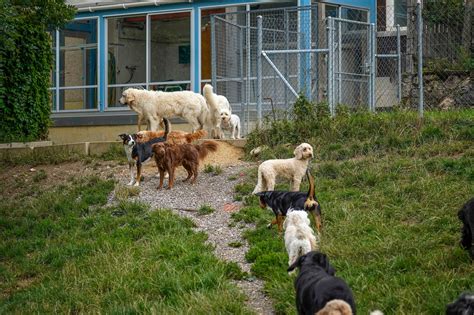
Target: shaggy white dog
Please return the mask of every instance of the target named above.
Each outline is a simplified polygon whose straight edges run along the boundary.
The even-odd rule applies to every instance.
[[[238,116],[234,114],[230,114],[230,112],[226,110],[222,110],[221,113],[221,139],[225,139],[225,137],[224,130],[232,132],[231,133],[231,139],[240,139],[241,137],[240,130],[241,132],[241,125],[239,116]]]
[[[142,89],[129,88],[123,92],[120,100],[120,104],[127,105],[138,114],[138,131],[140,131],[142,122],[147,122],[147,129],[153,131],[157,131],[163,117],[169,118],[177,116],[185,119],[192,127],[193,132],[204,127],[208,120],[209,110],[206,101],[202,95],[189,91],[168,92],[141,90]]]
[[[290,191],[299,191],[300,184],[308,166],[309,161],[313,156],[313,149],[311,145],[307,143],[301,143],[294,151],[295,158],[285,159],[276,159],[264,161],[258,168],[258,182],[253,192],[253,194],[263,191],[272,191],[274,188],[277,176],[285,177],[285,178],[290,179]]]
[[[230,116],[232,111],[229,102],[226,97],[222,95],[218,95],[213,92],[213,88],[211,84],[206,84],[203,88],[203,95],[205,98],[210,110],[209,119],[209,124],[214,126],[211,130],[211,136],[214,138],[221,138],[223,134],[221,128],[222,118],[222,114]]]
[[[284,234],[285,245],[289,258],[288,264],[291,265],[301,256],[313,250],[318,250],[318,240],[310,226],[310,221],[307,212],[303,210],[296,210],[290,209],[290,212],[288,213],[284,222],[285,236]]]

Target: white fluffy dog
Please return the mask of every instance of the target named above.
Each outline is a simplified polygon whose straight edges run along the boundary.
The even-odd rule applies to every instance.
[[[230,116],[232,111],[229,102],[226,97],[222,95],[218,95],[213,92],[213,88],[211,84],[206,84],[203,88],[203,95],[206,101],[209,106],[210,112],[209,116],[210,120],[210,125],[214,126],[211,130],[211,136],[214,138],[221,138],[223,134],[221,129],[222,117],[222,113],[227,114]]]
[[[141,90],[142,89],[129,88],[124,91],[120,99],[120,103],[129,107],[138,114],[138,131],[140,131],[142,122],[147,122],[147,129],[153,131],[157,131],[163,117],[169,118],[177,116],[184,118],[192,127],[193,132],[204,127],[208,120],[209,110],[206,101],[202,95],[189,91],[168,92]]]
[[[289,258],[288,264],[291,266],[299,257],[313,250],[318,250],[318,240],[310,226],[310,221],[307,212],[303,210],[291,210],[287,215],[284,224],[285,233],[284,235],[285,245]]]
[[[221,139],[225,139],[224,130],[232,132],[231,133],[231,139],[240,139],[241,137],[241,125],[239,116],[232,114],[227,110],[222,110],[221,113]]]
[[[258,182],[253,192],[253,194],[263,191],[272,191],[274,188],[277,176],[285,177],[290,180],[291,191],[299,191],[301,181],[307,169],[309,161],[313,156],[313,149],[311,145],[307,143],[301,143],[294,151],[295,158],[285,159],[276,159],[264,161],[258,168]]]

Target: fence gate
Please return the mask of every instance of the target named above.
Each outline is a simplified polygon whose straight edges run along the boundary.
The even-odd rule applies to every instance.
[[[244,69],[244,44],[245,28],[237,24],[239,15],[233,15],[226,19],[216,16],[211,19],[211,32],[212,84],[214,88],[214,92],[226,96],[230,103],[232,108],[232,112],[238,115],[241,119],[242,126],[247,130],[245,117],[248,116],[245,105],[245,81],[246,81]]]
[[[375,58],[373,54],[374,41],[373,36],[373,26],[369,23],[355,21],[337,18],[328,18],[329,36],[328,44],[329,52],[329,73],[330,77],[329,84],[329,103],[334,114],[336,104],[346,105],[351,107],[366,106],[368,105],[370,110],[374,110],[374,92]]]

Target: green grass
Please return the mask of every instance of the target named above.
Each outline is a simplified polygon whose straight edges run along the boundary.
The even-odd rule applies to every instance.
[[[235,264],[218,261],[213,254],[211,246],[206,244],[207,235],[193,231],[193,223],[187,219],[180,218],[167,210],[150,211],[144,204],[123,201],[114,206],[105,206],[108,196],[114,188],[114,182],[94,178],[77,178],[66,185],[45,191],[39,190],[38,195],[12,200],[5,196],[0,196],[0,313],[114,313],[199,314],[210,313],[245,314],[249,313],[244,304],[244,297],[232,283],[230,279],[241,279],[247,275]]]
[[[204,167],[203,171],[206,173],[211,173],[215,176],[216,176],[221,174],[223,170],[222,170],[221,166],[217,165],[214,165],[206,164]]]
[[[446,304],[454,300],[462,291],[474,291],[474,267],[467,253],[459,247],[461,222],[457,218],[458,209],[474,195],[474,116],[472,110],[463,112],[427,113],[427,120],[420,126],[414,124],[410,129],[406,123],[411,120],[411,113],[390,113],[374,116],[344,117],[345,124],[336,119],[329,127],[330,131],[311,143],[315,146],[316,158],[311,165],[316,183],[316,193],[322,206],[323,228],[320,249],[328,255],[339,276],[347,281],[354,292],[359,314],[366,314],[373,309],[380,309],[386,314],[443,314]],[[246,206],[232,216],[235,221],[254,222],[257,227],[244,232],[251,248],[246,255],[248,262],[253,262],[252,273],[265,281],[265,290],[271,296],[277,313],[295,314],[293,278],[286,274],[287,256],[283,240],[278,235],[275,226],[271,231],[265,227],[274,216],[270,210],[261,210],[254,199],[246,198],[252,191],[242,185],[235,188],[239,196],[248,202]],[[256,183],[254,170],[247,173],[248,183]],[[287,182],[278,186],[287,190]],[[324,139],[333,132],[334,139]],[[303,183],[301,190],[307,190],[307,183]],[[353,129],[358,123],[360,130]]]
[[[214,210],[210,205],[204,204],[206,205],[202,205],[198,210],[198,214],[203,215],[211,214],[211,213],[215,212],[215,208]]]

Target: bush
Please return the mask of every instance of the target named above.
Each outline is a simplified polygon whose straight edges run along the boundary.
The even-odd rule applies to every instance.
[[[13,0],[2,0],[0,6],[0,13],[2,44],[0,48],[0,81],[0,142],[23,141],[39,140],[47,137],[50,120],[50,96],[48,92],[52,59],[51,39],[46,30],[60,27],[74,17],[74,8],[59,0],[45,1],[34,0],[27,3]]]

